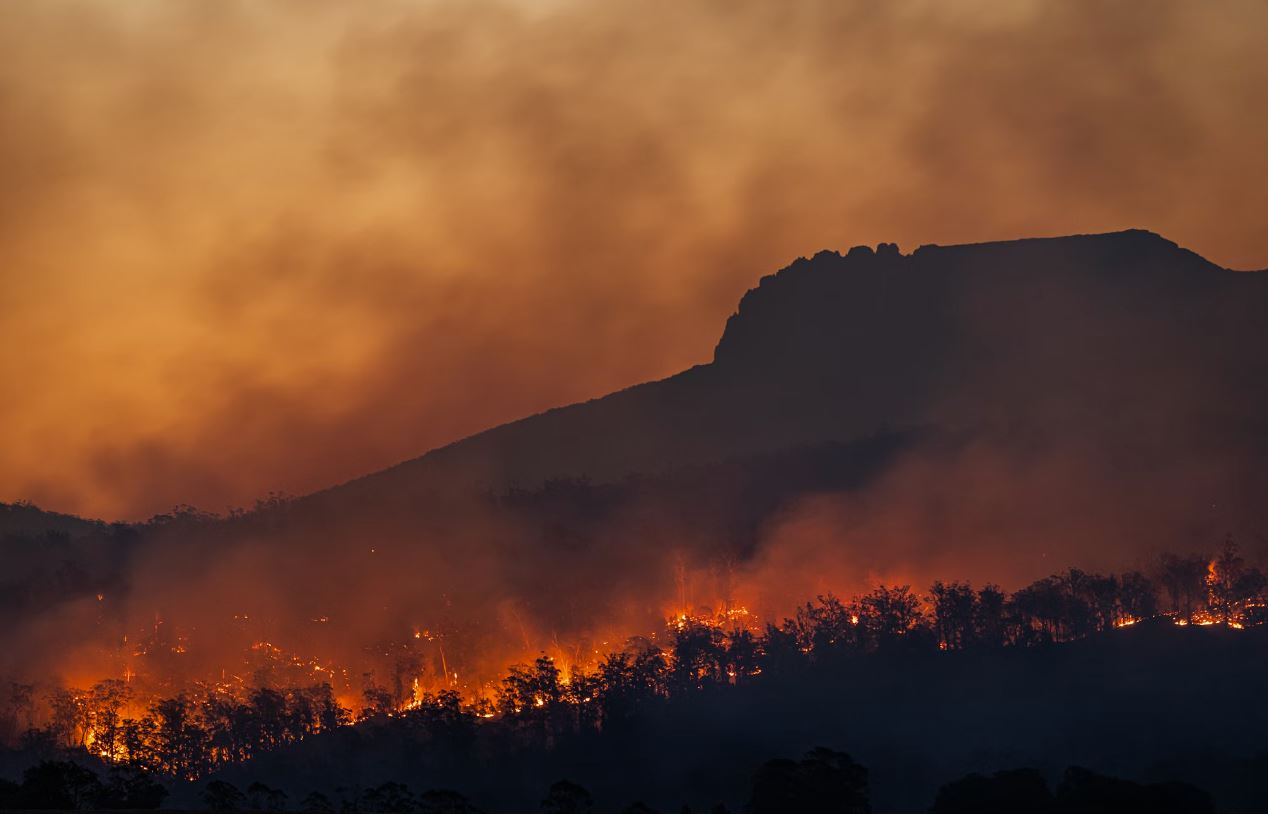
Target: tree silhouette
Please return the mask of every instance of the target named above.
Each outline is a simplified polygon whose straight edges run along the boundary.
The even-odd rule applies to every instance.
[[[940,787],[929,814],[1047,814],[1055,811],[1054,799],[1042,775],[1033,768],[998,772],[989,778],[975,773]]]
[[[858,616],[873,645],[883,646],[919,629],[925,622],[920,600],[911,590],[909,586],[889,587],[882,585],[860,598]]]
[[[1247,566],[1240,553],[1240,548],[1230,533],[1226,538],[1219,554],[1209,566],[1207,580],[1211,608],[1226,625],[1236,617],[1244,615],[1247,608],[1261,605],[1267,581],[1259,570]]]
[[[646,647],[633,654],[626,652],[609,654],[598,666],[596,687],[601,723],[604,728],[616,728],[633,718],[652,700],[666,693],[667,665],[663,652],[653,647]]]
[[[299,810],[308,814],[326,814],[334,810],[333,806],[329,798],[324,794],[314,791],[305,796],[301,802]]]
[[[935,631],[941,648],[951,650],[960,650],[971,645],[976,638],[977,596],[969,584],[954,582],[949,585],[937,580],[930,588],[930,595],[932,600]]]
[[[672,656],[669,679],[673,691],[680,693],[703,689],[707,686],[718,684],[722,679],[726,650],[723,632],[719,628],[700,620],[688,618],[670,627],[673,635]]]
[[[132,697],[132,690],[123,680],[111,679],[96,683],[90,692],[87,699],[88,715],[94,750],[108,760],[113,761],[119,757],[123,738],[123,723],[122,710]]]
[[[810,751],[800,762],[778,759],[767,762],[755,774],[748,810],[752,814],[782,814],[786,812],[801,812],[805,814],[867,814],[870,810],[867,769],[853,762],[847,754],[820,747]]]
[[[998,647],[1003,645],[1005,640],[1005,618],[1006,596],[999,586],[988,584],[978,591],[974,612],[974,644],[983,647]]]
[[[587,814],[593,809],[593,800],[589,792],[583,787],[565,779],[556,782],[551,786],[547,795],[542,801],[540,805],[541,810],[547,814]]]
[[[153,736],[156,762],[165,773],[185,779],[194,779],[204,773],[210,764],[207,733],[201,726],[194,713],[194,706],[186,695],[182,694],[174,698],[162,700],[150,707],[155,723]]]
[[[96,808],[104,799],[106,790],[94,772],[73,762],[65,761],[44,761],[26,770],[17,797],[18,808],[37,809],[60,809],[67,810]]]
[[[1137,620],[1149,618],[1157,614],[1158,608],[1156,589],[1151,580],[1139,572],[1131,571],[1122,575],[1119,580],[1119,606],[1122,616]]]
[[[111,768],[108,774],[100,806],[109,809],[126,809],[133,810],[158,808],[169,792],[148,774],[134,767],[126,765],[119,765]]]
[[[363,792],[359,800],[359,807],[362,811],[380,814],[392,814],[412,811],[415,805],[414,797],[407,787],[402,784],[394,782],[386,782]]]
[[[1171,609],[1182,618],[1191,621],[1196,611],[1205,606],[1207,595],[1208,560],[1200,555],[1179,556],[1164,554],[1160,564],[1160,580],[1169,597]]]
[[[246,803],[246,797],[236,787],[229,783],[221,780],[214,780],[207,783],[202,794],[203,801],[211,811],[240,811]]]
[[[467,798],[455,791],[443,789],[426,791],[420,796],[418,808],[419,814],[479,814],[478,810],[469,802]]]

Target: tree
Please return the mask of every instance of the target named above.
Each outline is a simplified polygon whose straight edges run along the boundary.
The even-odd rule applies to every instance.
[[[1244,615],[1248,605],[1256,604],[1264,590],[1266,580],[1258,570],[1247,567],[1231,534],[1226,537],[1221,552],[1210,565],[1208,575],[1208,585],[1212,610],[1219,614],[1222,621],[1227,624]]]
[[[998,647],[1004,644],[1005,636],[1005,612],[1006,598],[1004,593],[997,585],[989,584],[978,591],[974,612],[974,640],[977,645],[987,647]]]
[[[1057,579],[1059,594],[1057,598],[1059,640],[1066,641],[1085,637],[1101,628],[1098,624],[1098,613],[1095,605],[1098,595],[1105,591],[1097,586],[1105,578],[1092,574],[1088,574],[1078,569],[1069,569],[1066,574]]]
[[[156,725],[153,718],[148,715],[138,719],[127,718],[122,721],[120,738],[123,752],[126,757],[128,764],[148,772],[164,770],[154,749]]]
[[[989,778],[975,773],[941,787],[928,814],[1016,814],[1021,811],[1030,814],[1048,814],[1055,811],[1053,797],[1041,773],[1034,769],[1018,769],[997,773]]]
[[[740,684],[761,673],[762,649],[761,644],[750,630],[739,629],[726,636],[726,648],[724,656],[724,671],[730,683]]]
[[[86,692],[78,689],[60,689],[53,692],[49,698],[50,724],[49,728],[54,737],[66,748],[77,748],[85,746],[91,727],[91,721]]]
[[[583,787],[565,779],[556,782],[551,786],[547,795],[540,804],[540,809],[548,814],[587,814],[593,809],[593,800],[589,792]]]
[[[456,791],[445,789],[438,789],[425,792],[420,796],[418,810],[420,814],[479,814],[479,812],[466,797]]]
[[[168,795],[167,789],[156,781],[147,773],[135,767],[126,765],[112,767],[106,781],[103,798],[100,804],[102,808],[135,810],[144,809],[157,809]]]
[[[200,726],[194,713],[194,706],[186,695],[182,694],[176,697],[159,701],[150,708],[155,722],[154,739],[157,762],[163,771],[176,777],[192,780],[205,773],[209,765],[208,741],[206,731]]]
[[[822,661],[835,651],[859,648],[863,641],[863,630],[860,624],[860,609],[856,606],[847,606],[830,593],[817,597],[814,604],[808,603],[798,610],[793,626],[799,645],[816,660]]]
[[[599,665],[594,690],[596,694],[601,724],[604,729],[615,728],[633,718],[652,700],[664,694],[667,668],[663,651],[653,646],[637,647],[635,652],[610,653]]]
[[[499,695],[499,703],[503,713],[511,715],[555,705],[561,701],[564,693],[560,680],[560,671],[549,656],[541,656],[536,659],[532,666],[516,665],[512,666],[507,677],[503,679],[503,685]]]
[[[386,782],[367,790],[361,795],[360,810],[370,812],[378,812],[382,814],[395,814],[412,811],[415,804],[414,797],[407,787],[399,783],[393,782]]]
[[[1160,563],[1160,581],[1169,596],[1171,610],[1181,618],[1192,621],[1194,613],[1205,604],[1207,596],[1207,585],[1208,563],[1206,558],[1199,555],[1179,556],[1164,553]]]
[[[707,686],[720,683],[724,674],[725,648],[723,633],[720,629],[703,621],[689,618],[670,627],[673,637],[672,657],[669,679],[676,693],[702,689]]]
[[[202,796],[203,800],[210,811],[240,811],[246,803],[246,797],[232,784],[219,780],[213,780],[205,786]]]
[[[252,755],[257,745],[254,739],[256,728],[252,711],[249,706],[240,703],[230,695],[218,692],[211,692],[200,703],[200,716],[206,731],[210,764],[214,767],[246,760]]]
[[[531,667],[516,664],[502,683],[502,688],[499,694],[499,706],[504,715],[511,716],[526,731],[546,744],[572,714],[564,702],[565,689],[560,679],[560,671],[549,656],[540,656]]]
[[[252,692],[249,699],[250,719],[253,725],[251,740],[254,748],[262,751],[278,747],[291,740],[288,724],[287,698],[281,693],[268,687],[260,687]]]
[[[1138,571],[1131,571],[1121,575],[1119,582],[1119,609],[1123,616],[1137,620],[1150,618],[1158,613],[1156,589],[1152,581]]]
[[[277,812],[285,810],[287,795],[282,791],[271,787],[258,781],[254,781],[247,787],[247,799],[253,811],[264,811]]]
[[[1093,630],[1098,632],[1112,629],[1123,616],[1120,606],[1120,581],[1115,575],[1088,574],[1080,587],[1079,597],[1090,611]]]
[[[44,761],[24,771],[23,781],[17,795],[19,808],[34,809],[89,809],[98,807],[106,792],[97,775],[89,769],[68,761]]]
[[[1064,612],[1064,588],[1059,577],[1047,577],[1015,592],[1008,600],[1008,611],[1014,630],[1014,643],[1028,645],[1062,640],[1065,619]]]
[[[448,752],[464,753],[469,747],[475,735],[473,712],[463,707],[461,694],[454,690],[444,690],[434,695],[424,693],[417,707],[408,711],[404,716],[407,724],[417,728],[423,736],[445,743]]]
[[[925,622],[919,598],[911,591],[909,586],[889,587],[882,585],[860,599],[858,615],[862,625],[875,645],[883,645],[894,641],[919,629]]]
[[[96,683],[88,694],[87,707],[93,751],[112,762],[118,759],[123,745],[123,726],[122,709],[132,698],[131,688],[120,679],[111,679]]]
[[[361,719],[388,717],[395,711],[396,707],[391,693],[376,686],[371,686],[363,691],[364,706],[360,714]]]
[[[806,754],[800,762],[778,759],[764,764],[756,773],[748,809],[753,814],[783,814],[788,811],[803,814],[868,814],[870,808],[867,770],[856,763],[846,754],[820,747]]]
[[[802,646],[793,627],[793,620],[788,619],[780,626],[767,624],[763,645],[764,655],[764,670],[767,674],[783,676],[796,674],[805,664],[809,645]]]
[[[18,733],[33,729],[35,706],[35,689],[33,685],[15,682],[10,682],[3,718],[4,730],[0,730],[0,743],[10,742]]]
[[[575,717],[572,723],[576,731],[591,731],[597,729],[600,723],[600,710],[596,700],[599,688],[598,677],[587,673],[575,664],[570,671],[564,694],[564,701],[573,710]]]
[[[948,585],[938,580],[930,587],[930,596],[932,601],[935,631],[941,649],[958,650],[970,646],[976,638],[977,597],[970,584],[955,582]]]
[[[300,803],[300,811],[310,814],[326,814],[333,812],[334,808],[330,800],[325,794],[314,791],[305,796]]]

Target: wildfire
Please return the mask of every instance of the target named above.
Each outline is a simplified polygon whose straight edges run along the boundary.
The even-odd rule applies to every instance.
[[[532,636],[532,626],[517,620],[520,646],[475,639],[448,621],[418,617],[394,629],[387,638],[365,643],[358,661],[337,660],[329,651],[312,652],[279,633],[285,626],[235,613],[230,626],[240,660],[230,659],[206,675],[201,632],[155,614],[152,625],[115,638],[104,673],[117,678],[81,684],[92,690],[67,690],[56,695],[57,710],[41,714],[45,720],[81,723],[65,740],[111,762],[131,759],[114,737],[97,734],[112,715],[133,725],[161,720],[160,705],[179,699],[198,715],[213,715],[218,705],[248,705],[263,692],[266,702],[303,710],[304,699],[323,698],[338,709],[338,724],[445,709],[483,720],[509,715],[553,714],[561,703],[574,706],[579,719],[604,703],[603,669],[649,655],[669,674],[696,687],[710,682],[737,686],[762,674],[763,660],[780,651],[813,660],[826,648],[880,648],[880,638],[921,630],[933,633],[939,651],[956,651],[981,642],[972,590],[965,584],[970,610],[937,604],[940,595],[921,596],[906,589],[881,588],[845,603],[829,595],[798,609],[796,619],[770,619],[733,600],[730,589],[713,607],[694,604],[685,596],[662,616],[660,628],[631,637],[618,628],[593,625],[582,637]],[[1128,603],[1126,594],[1112,595],[1110,605],[1098,605],[1059,575],[1043,582],[1049,593],[998,594],[995,621],[998,646],[1026,646],[1035,641],[1065,641],[1109,628],[1118,629],[1153,623],[1246,630],[1268,620],[1265,590],[1237,592],[1227,557],[1210,561],[1204,574],[1195,562],[1187,594],[1173,594],[1166,611],[1155,610],[1166,598],[1160,590],[1145,603]],[[329,617],[304,615],[295,621],[328,624]],[[305,732],[318,732],[336,723],[308,723]],[[301,638],[311,630],[313,642],[324,634],[304,625]],[[220,766],[242,756],[219,755]],[[515,685],[519,694],[507,700]]]

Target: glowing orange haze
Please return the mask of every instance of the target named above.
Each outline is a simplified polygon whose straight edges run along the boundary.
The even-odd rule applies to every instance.
[[[183,501],[218,510],[275,489],[300,493],[392,463],[483,427],[703,362],[743,289],[798,254],[861,242],[944,243],[1149,226],[1229,266],[1268,263],[1268,156],[1265,152],[1268,6],[1258,2],[1114,4],[1001,0],[953,3],[733,2],[478,2],[134,3],[7,0],[0,16],[0,342],[0,500],[29,499],[53,508],[109,517],[140,517]]]

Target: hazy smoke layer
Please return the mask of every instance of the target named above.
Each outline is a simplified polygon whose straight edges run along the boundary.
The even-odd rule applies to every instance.
[[[1262,148],[1268,63],[1261,41],[1268,10],[1261,2],[1111,4],[1084,2],[605,2],[121,3],[8,0],[0,19],[0,374],[10,385],[0,404],[0,496],[106,517],[140,517],[182,501],[220,510],[273,489],[302,492],[378,468],[487,426],[707,360],[725,316],[756,277],[814,249],[885,240],[943,243],[1148,226],[1227,265],[1258,267],[1268,262],[1268,158]]]

